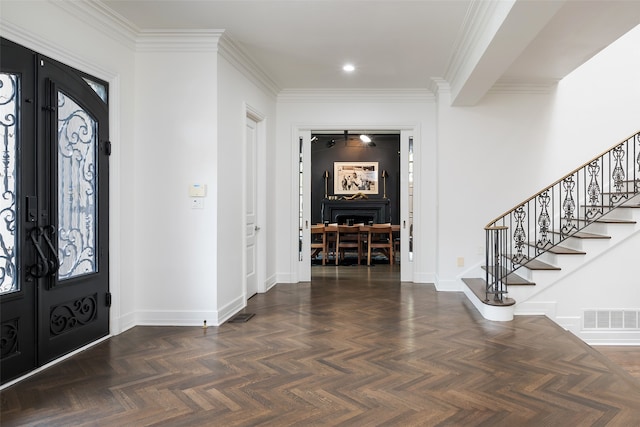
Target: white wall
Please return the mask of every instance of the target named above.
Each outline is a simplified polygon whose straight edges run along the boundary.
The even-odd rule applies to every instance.
[[[275,252],[272,250],[275,233],[275,211],[273,203],[266,202],[274,198],[274,187],[266,183],[266,178],[273,176],[275,152],[274,148],[275,132],[275,98],[253,83],[227,60],[221,57],[218,62],[219,95],[218,100],[219,118],[218,141],[218,205],[216,238],[220,247],[218,253],[217,292],[220,321],[224,320],[245,305],[246,301],[242,261],[244,252],[244,204],[243,184],[245,163],[244,145],[246,137],[246,125],[247,107],[262,117],[265,128],[265,140],[258,141],[260,145],[257,149],[259,167],[257,172],[258,176],[258,204],[263,210],[258,212],[259,239],[264,239],[259,247],[264,251],[258,255],[261,270],[259,290],[267,289],[274,281]]]
[[[100,78],[110,83],[110,137],[112,144],[112,154],[110,160],[110,289],[114,298],[111,314],[111,332],[116,334],[134,325],[135,300],[134,279],[136,268],[135,256],[137,249],[134,241],[135,229],[131,212],[137,207],[134,189],[135,178],[134,98],[130,95],[134,92],[134,78],[135,56],[132,48],[112,33],[99,31],[101,23],[81,14],[69,14],[56,3],[45,1],[2,1],[0,24],[0,35],[24,46]]]
[[[557,101],[554,107],[551,132],[549,136],[555,155],[550,157],[549,165],[559,169],[571,169],[582,164],[601,152],[610,148],[640,130],[640,80],[637,75],[640,64],[640,26],[637,26],[562,80],[558,86]]]
[[[415,189],[417,199],[423,203],[415,208],[421,209],[422,218],[415,226],[415,242],[414,281],[419,282],[433,281],[435,264],[435,182],[436,175],[435,160],[436,156],[435,135],[435,102],[427,97],[418,100],[409,98],[404,102],[394,97],[387,100],[383,98],[364,100],[357,95],[336,96],[332,99],[308,93],[307,98],[299,96],[279,98],[277,114],[277,153],[275,161],[276,214],[276,251],[278,255],[276,267],[277,282],[297,282],[297,220],[298,204],[297,173],[297,140],[296,129],[379,129],[398,130],[402,128],[415,127],[419,133],[414,140],[416,155],[416,175],[423,178]]]
[[[126,210],[133,215],[135,223],[136,270],[135,277],[137,324],[201,325],[205,319],[209,325],[217,322],[216,278],[217,218],[217,52],[185,49],[180,52],[158,45],[151,51],[137,53],[135,90],[133,94],[136,101],[136,156],[135,208]],[[207,184],[208,193],[204,200],[204,209],[192,209],[187,189],[191,183]]]

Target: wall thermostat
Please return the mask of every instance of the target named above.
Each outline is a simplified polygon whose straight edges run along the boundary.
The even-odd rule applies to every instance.
[[[205,197],[206,195],[206,184],[190,184],[189,189],[189,196],[192,197]]]

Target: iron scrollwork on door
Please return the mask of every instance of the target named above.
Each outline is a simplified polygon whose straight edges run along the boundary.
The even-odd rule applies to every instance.
[[[97,294],[93,294],[73,300],[51,308],[50,317],[50,331],[53,336],[61,334],[65,332],[85,325],[95,320],[97,315]]]
[[[18,319],[13,319],[7,322],[1,324],[0,331],[0,358],[5,358],[18,352]]]

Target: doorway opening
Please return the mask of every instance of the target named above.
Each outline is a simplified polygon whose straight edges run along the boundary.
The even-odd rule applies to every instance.
[[[400,132],[380,130],[373,132],[358,130],[334,131],[311,131],[310,149],[311,165],[310,193],[311,201],[311,223],[316,230],[312,232],[311,241],[312,249],[311,253],[312,275],[325,275],[316,266],[327,266],[331,268],[361,265],[365,267],[392,266],[399,276],[400,252],[400,175]],[[368,228],[374,224],[394,224],[395,230],[389,242],[391,249],[372,248],[372,254],[368,257]],[[347,245],[349,250],[336,248],[337,225],[360,226],[360,232],[356,242]]]

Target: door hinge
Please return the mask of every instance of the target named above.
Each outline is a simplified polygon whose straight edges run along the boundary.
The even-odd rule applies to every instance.
[[[109,141],[105,141],[104,147],[105,153],[108,156],[112,155],[111,154],[111,142]]]
[[[111,307],[112,303],[112,295],[109,291],[107,294],[106,292],[106,305],[107,307]]]

